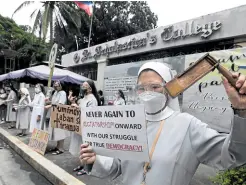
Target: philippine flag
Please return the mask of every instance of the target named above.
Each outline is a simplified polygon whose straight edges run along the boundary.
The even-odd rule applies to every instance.
[[[92,5],[93,7],[93,2],[91,1],[74,1],[78,7],[82,9],[90,16],[91,16],[93,12],[92,13],[93,10]]]

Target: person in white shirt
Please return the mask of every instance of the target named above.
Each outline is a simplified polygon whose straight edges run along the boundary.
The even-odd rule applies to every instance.
[[[126,105],[126,102],[124,94],[122,90],[118,90],[115,94],[116,100],[115,98],[114,105]]]

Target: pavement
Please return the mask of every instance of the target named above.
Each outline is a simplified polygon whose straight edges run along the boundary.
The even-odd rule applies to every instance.
[[[75,178],[84,183],[84,185],[122,185],[121,178],[121,176],[113,181],[108,179],[100,179],[98,178],[85,175],[77,177],[75,173],[73,173],[73,169],[79,165],[80,163],[78,159],[79,158],[74,157],[68,152],[69,148],[70,138],[65,139],[65,151],[62,155],[55,156],[49,153],[45,154],[45,158],[52,162],[56,165]],[[190,184],[191,185],[212,185],[214,184],[210,181],[210,177],[214,176],[216,174],[216,170],[212,168],[202,165],[200,165],[197,171]],[[7,130],[8,125],[6,124],[1,124],[0,127],[5,130],[9,132],[10,134],[15,136],[18,132],[16,129]],[[24,143],[27,144],[31,136],[30,134],[25,137],[21,138],[17,138],[20,140]],[[54,142],[49,142],[47,149],[52,148],[54,147],[56,143]],[[53,173],[51,170],[49,173]],[[44,176],[47,178],[45,174]]]
[[[48,180],[41,175],[31,166],[25,161],[12,149],[5,143],[0,138],[0,157],[1,161],[0,180],[0,185],[52,185]]]

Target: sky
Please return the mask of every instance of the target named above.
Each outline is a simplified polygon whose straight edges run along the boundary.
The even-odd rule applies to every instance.
[[[157,26],[164,26],[191,19],[216,12],[246,4],[246,0],[206,0],[202,1],[196,0],[149,0],[148,3],[151,9],[158,17],[158,21]],[[14,15],[13,19],[15,20],[17,24],[22,25],[28,25],[32,26],[33,22],[30,19],[30,14],[37,8],[41,6],[37,0],[35,3],[30,6],[26,7],[22,10]],[[15,9],[24,1],[20,0],[10,0],[6,1],[2,1],[5,3],[1,3],[0,10],[0,15],[11,17]]]

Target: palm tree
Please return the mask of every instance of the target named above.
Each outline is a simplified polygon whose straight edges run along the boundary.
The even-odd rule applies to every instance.
[[[36,9],[30,14],[30,18],[33,19],[35,15],[36,16],[32,30],[33,35],[35,31],[39,29],[39,36],[43,35],[43,39],[45,40],[47,35],[48,29],[50,29],[50,40],[51,44],[53,41],[54,31],[54,27],[55,25],[65,32],[66,32],[66,27],[67,23],[72,24],[72,26],[78,30],[80,29],[81,25],[81,18],[73,2],[51,1],[43,1],[41,2],[42,6],[40,8]],[[35,2],[33,1],[25,1],[15,10],[12,16],[13,17],[15,13],[16,13],[25,7]]]

